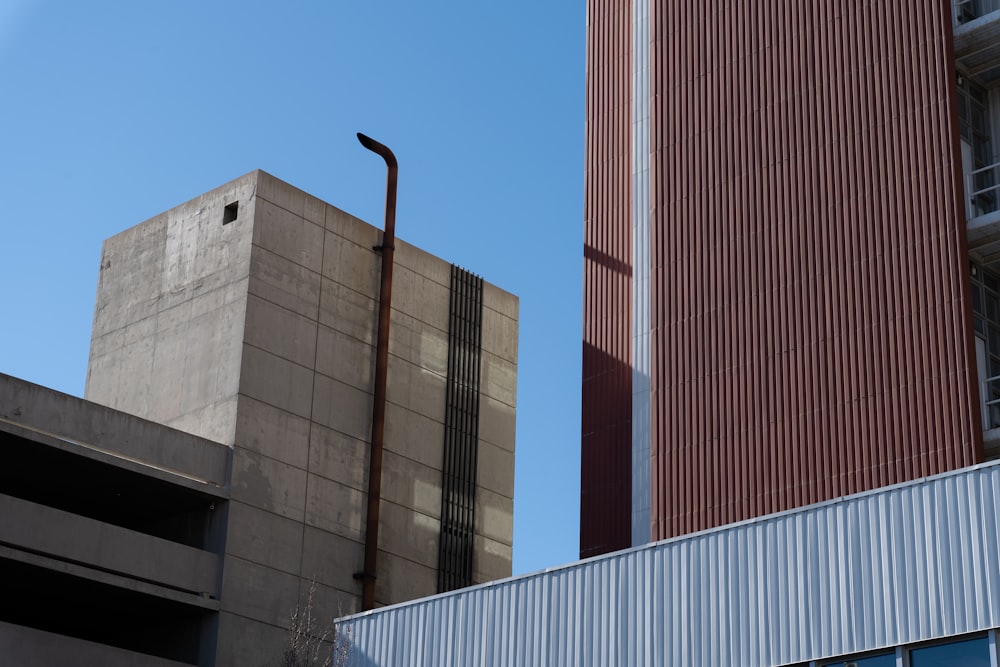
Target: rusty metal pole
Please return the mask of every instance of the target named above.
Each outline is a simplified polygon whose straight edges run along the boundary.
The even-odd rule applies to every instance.
[[[363,580],[362,611],[374,608],[382,468],[386,399],[386,385],[393,264],[396,197],[398,165],[390,148],[358,132],[357,137],[363,146],[381,156],[387,164],[387,178],[384,231],[381,245],[373,247],[382,253],[376,356],[375,379],[372,420],[365,542],[364,571],[354,576]]]

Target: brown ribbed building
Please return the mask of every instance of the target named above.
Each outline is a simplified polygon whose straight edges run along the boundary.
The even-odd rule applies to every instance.
[[[588,21],[581,532],[582,558],[975,464],[997,455],[1000,436],[1000,329],[1000,184],[1000,133],[1000,4],[995,0],[880,2],[776,0],[633,2],[588,1]]]

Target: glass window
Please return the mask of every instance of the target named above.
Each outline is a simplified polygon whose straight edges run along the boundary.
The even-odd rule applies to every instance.
[[[976,154],[975,156],[978,162],[987,165],[991,163],[992,154],[990,148],[990,143],[987,137],[980,135],[976,135]],[[985,172],[988,174],[991,172]]]
[[[984,88],[969,81],[969,87],[970,94],[973,99],[981,104],[986,104],[987,100],[986,92]]]
[[[974,128],[980,128],[985,127],[986,123],[984,109],[979,105],[975,103],[972,107],[972,124]]]
[[[824,667],[895,667],[895,651],[877,655],[871,655],[861,658],[853,658],[843,661],[828,663],[824,663]]]
[[[987,637],[976,638],[919,648],[910,651],[910,667],[990,667],[989,646]]]
[[[992,271],[983,271],[982,274],[983,281],[986,287],[991,290],[995,292],[1000,290],[996,276]]]

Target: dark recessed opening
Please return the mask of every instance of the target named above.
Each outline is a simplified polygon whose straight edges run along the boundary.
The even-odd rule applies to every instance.
[[[0,432],[0,450],[4,456],[4,462],[0,469],[0,493],[200,549],[213,550],[225,521],[223,503],[217,498],[133,471],[111,465],[8,433]]]
[[[224,206],[223,224],[227,224],[237,219],[239,202],[237,201]]]
[[[79,576],[7,558],[0,558],[0,598],[4,602],[0,611],[0,621],[86,640],[188,664],[207,664],[207,659],[199,660],[205,645],[214,646],[217,635],[215,613],[203,608],[98,581],[99,574]]]

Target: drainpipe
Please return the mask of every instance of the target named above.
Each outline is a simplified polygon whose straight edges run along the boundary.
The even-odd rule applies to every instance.
[[[387,164],[387,178],[384,231],[381,245],[372,248],[382,254],[378,325],[377,334],[375,380],[372,420],[365,543],[364,570],[354,576],[363,582],[362,611],[374,609],[377,552],[386,400],[386,385],[393,263],[396,196],[398,167],[395,157],[389,148],[359,132],[356,136],[364,147],[381,156]]]

